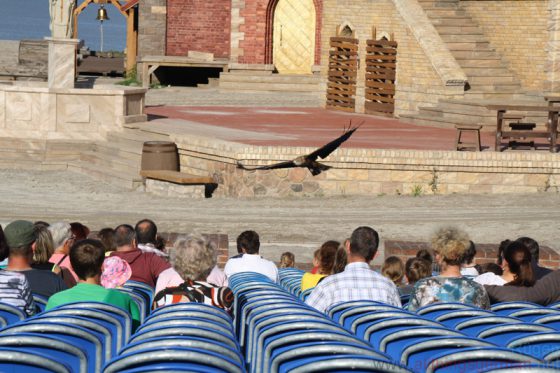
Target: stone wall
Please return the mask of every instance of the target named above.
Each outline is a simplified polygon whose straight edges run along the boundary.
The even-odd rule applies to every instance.
[[[145,121],[144,104],[145,89],[135,88],[85,89],[49,89],[44,84],[26,85],[14,84],[16,85],[0,85],[0,136],[34,139],[85,139],[90,140],[103,139],[104,133],[113,130],[119,130],[123,124],[138,121]]]
[[[326,75],[328,63],[329,43],[330,37],[335,36],[337,25],[347,25],[355,31],[357,37],[360,41],[360,68],[358,74],[357,112],[363,112],[365,69],[365,41],[372,38],[372,27],[377,27],[377,38],[384,36],[389,37],[392,33],[398,43],[396,93],[396,115],[414,113],[419,106],[433,106],[442,98],[450,98],[463,97],[463,87],[447,87],[435,70],[425,52],[397,10],[393,0],[361,0],[350,3],[337,0],[324,0],[324,6],[321,53],[322,73]]]
[[[213,195],[233,197],[359,195],[403,194],[408,195],[467,193],[517,193],[560,192],[560,160],[556,154],[545,152],[472,152],[357,149],[346,148],[337,150],[325,164],[334,168],[314,177],[305,169],[283,169],[271,171],[244,171],[236,168],[236,160],[248,165],[269,164],[293,158],[314,149],[308,148],[252,146],[193,136],[172,135],[172,140],[176,142],[180,150],[180,164],[183,171],[202,176],[213,176],[218,186]]]
[[[461,5],[484,30],[485,35],[521,81],[523,88],[534,91],[542,92],[546,78],[545,73],[545,66],[547,61],[548,25],[549,16],[548,7],[549,0],[513,0],[507,1],[485,0],[461,0]]]
[[[213,1],[201,0],[169,0],[167,8],[168,19],[167,24],[167,55],[187,55],[188,50],[213,53],[216,58],[228,58],[230,51],[231,0],[217,0]]]
[[[167,0],[143,0],[139,2],[138,26],[138,57],[149,55],[166,55],[166,38],[167,16]]]

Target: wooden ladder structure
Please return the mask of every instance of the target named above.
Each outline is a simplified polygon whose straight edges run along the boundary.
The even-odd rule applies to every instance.
[[[326,108],[329,109],[351,112],[355,112],[355,101],[358,66],[358,39],[351,37],[340,36],[340,28],[336,37],[330,37],[330,43],[329,58]]]
[[[389,41],[384,37],[376,41],[376,30],[374,26],[372,33],[372,39],[366,41],[366,68],[365,91],[365,113],[370,114],[393,116],[395,103],[395,87],[397,56],[397,49],[398,43],[394,40],[394,36],[392,33]]]

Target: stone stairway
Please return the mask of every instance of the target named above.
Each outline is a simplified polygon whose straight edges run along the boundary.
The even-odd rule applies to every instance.
[[[132,128],[126,128],[121,132],[109,132],[106,137],[108,141],[98,141],[93,144],[91,149],[88,149],[80,153],[79,159],[68,163],[68,170],[87,174],[93,177],[106,182],[129,189],[134,189],[143,188],[143,180],[139,173],[141,164],[142,146],[145,141],[169,141],[169,136],[150,133]]]
[[[277,74],[270,71],[248,70],[234,70],[230,72],[220,74],[219,85],[219,90],[230,90],[252,92],[298,92],[321,93],[321,77],[318,75],[299,75]]]
[[[417,114],[403,115],[402,118],[417,124],[445,127],[452,127],[456,124],[481,124],[487,126],[495,126],[495,113],[489,111],[483,106],[495,102],[501,102],[508,100],[528,101],[543,104],[543,98],[527,96],[523,92],[520,82],[491,44],[478,24],[461,6],[459,0],[418,0],[452,54],[467,76],[468,82],[463,100],[442,100],[434,107],[420,107]]]

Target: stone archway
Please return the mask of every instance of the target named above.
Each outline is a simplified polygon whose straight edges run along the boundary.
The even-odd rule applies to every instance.
[[[266,62],[274,64],[279,73],[290,74],[308,74],[312,72],[312,67],[315,62],[316,30],[317,18],[317,14],[314,0],[277,0],[270,3],[269,8],[268,57]]]

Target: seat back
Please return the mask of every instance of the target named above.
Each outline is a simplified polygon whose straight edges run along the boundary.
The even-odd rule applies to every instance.
[[[10,325],[23,320],[27,318],[27,315],[20,309],[16,307],[9,304],[3,303],[0,302],[0,315],[5,321],[7,325]]]
[[[71,373],[72,371],[71,367],[64,362],[60,361],[56,361],[46,354],[39,352],[26,352],[14,347],[0,347],[0,371],[5,372],[47,373]]]

